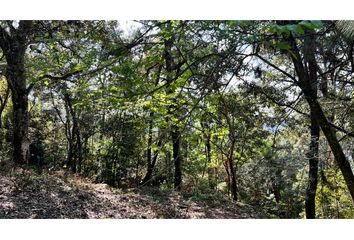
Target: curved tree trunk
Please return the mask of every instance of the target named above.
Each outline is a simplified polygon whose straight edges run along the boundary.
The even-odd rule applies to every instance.
[[[292,53],[290,56],[293,62],[298,79],[298,85],[302,90],[310,108],[311,113],[315,116],[316,121],[320,127],[325,136],[330,147],[333,153],[335,159],[341,171],[354,203],[354,175],[349,162],[346,157],[336,135],[336,133],[326,117],[313,89],[313,83],[311,80],[312,76],[308,73],[303,62],[298,48],[295,39],[292,37],[287,38],[290,42],[292,49]],[[308,40],[306,44],[307,51],[311,51],[310,55],[311,53],[314,57],[315,47],[315,42],[313,38]],[[317,84],[317,78],[315,82]]]
[[[315,113],[317,117],[316,119],[320,126],[330,146],[336,161],[341,171],[353,201],[354,201],[354,175],[350,164],[345,155],[334,130],[328,121],[320,105],[316,100],[314,101],[308,100],[311,110]]]

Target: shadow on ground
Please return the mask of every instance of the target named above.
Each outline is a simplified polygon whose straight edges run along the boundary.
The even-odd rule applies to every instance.
[[[50,219],[73,218],[114,218],[118,219],[125,218],[210,218],[261,218],[253,209],[248,206],[226,200],[213,198],[207,199],[199,198],[192,195],[187,196],[174,191],[162,191],[157,189],[149,188],[137,189],[129,191],[123,191],[112,190],[105,184],[95,184],[81,179],[74,176],[69,177],[58,174],[44,174],[25,177],[16,177],[0,176],[0,218],[35,218]]]

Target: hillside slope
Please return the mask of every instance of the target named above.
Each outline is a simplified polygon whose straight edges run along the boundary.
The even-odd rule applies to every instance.
[[[262,216],[249,206],[239,203],[234,203],[226,199],[215,198],[187,197],[180,194],[174,191],[162,191],[151,188],[137,189],[124,192],[110,189],[106,184],[96,184],[79,178],[74,176],[65,176],[63,173],[37,175],[27,174],[18,175],[14,177],[0,176],[0,218],[100,218],[114,218],[118,219],[127,218],[204,218],[262,218]]]

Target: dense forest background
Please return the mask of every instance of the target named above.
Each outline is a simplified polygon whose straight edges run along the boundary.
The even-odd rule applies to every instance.
[[[133,21],[128,24],[117,21],[0,21],[0,162],[1,174],[20,178],[29,174],[28,178],[59,171],[106,184],[115,189],[124,189],[148,187],[186,193],[199,197],[225,198],[252,206],[271,218],[354,218],[354,176],[353,73],[354,23],[349,21]]]

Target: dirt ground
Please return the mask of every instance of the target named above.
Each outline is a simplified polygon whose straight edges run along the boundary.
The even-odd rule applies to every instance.
[[[60,172],[53,174],[32,175],[26,174],[9,177],[10,176],[0,176],[0,218],[39,218],[43,219],[82,218],[101,219],[105,218],[124,219],[144,219],[167,218],[210,218],[217,219],[262,218],[252,207],[239,203],[232,202],[228,199],[212,198],[203,198],[190,195],[188,197],[175,191],[164,191],[154,188],[133,189],[125,191],[115,189],[111,189],[105,184],[96,184],[73,175],[68,176]]]

